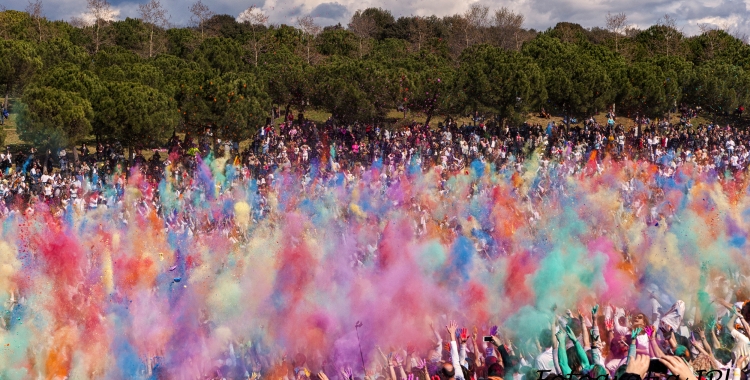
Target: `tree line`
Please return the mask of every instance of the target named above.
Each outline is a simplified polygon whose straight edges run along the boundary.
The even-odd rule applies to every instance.
[[[320,27],[311,16],[299,17],[294,25],[273,25],[261,10],[252,6],[237,17],[215,14],[200,0],[191,6],[191,26],[172,26],[168,13],[158,0],[140,5],[138,18],[112,21],[108,0],[87,0],[91,20],[51,21],[44,16],[41,0],[34,1],[23,12],[8,10],[0,11],[0,85],[5,94],[5,106],[11,96],[21,139],[42,146],[69,146],[93,134],[99,140],[117,140],[129,146],[161,143],[175,131],[194,132],[212,125],[219,137],[242,140],[266,123],[274,108],[290,113],[316,109],[328,112],[341,122],[382,122],[394,108],[421,112],[428,118],[482,113],[514,125],[542,109],[554,114],[585,117],[605,110],[614,103],[619,114],[641,114],[659,118],[681,103],[718,115],[736,110],[750,98],[750,48],[743,37],[703,24],[700,35],[686,36],[669,15],[643,31],[628,26],[626,14],[607,15],[602,21],[606,27],[586,28],[566,21],[544,31],[524,28],[525,17],[506,8],[495,10],[473,4],[466,13],[443,17],[393,16],[387,9],[371,8],[356,12],[347,25]]]

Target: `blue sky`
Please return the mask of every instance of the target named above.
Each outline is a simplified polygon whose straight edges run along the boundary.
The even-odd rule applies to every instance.
[[[493,10],[505,6],[526,16],[525,27],[543,30],[561,21],[576,22],[586,27],[604,26],[607,12],[626,12],[630,24],[643,28],[655,23],[661,17],[668,14],[677,20],[677,25],[688,34],[699,33],[698,24],[704,23],[750,35],[750,0],[627,0],[518,0],[496,1],[479,0],[474,1],[488,6]],[[379,7],[391,10],[395,17],[413,15],[436,15],[441,16],[464,12],[473,2],[458,2],[451,0],[334,0],[203,0],[216,13],[236,16],[251,5],[259,7],[270,16],[270,22],[278,24],[293,24],[298,16],[311,14],[322,25],[331,25],[339,22],[345,25],[354,11],[370,7]],[[51,19],[67,19],[85,14],[86,0],[43,0],[45,15]],[[177,25],[187,25],[190,17],[188,9],[193,0],[160,0],[169,12],[173,23]],[[111,0],[117,18],[137,17],[138,4],[148,0]],[[26,5],[25,0],[0,0],[7,8],[22,10]]]

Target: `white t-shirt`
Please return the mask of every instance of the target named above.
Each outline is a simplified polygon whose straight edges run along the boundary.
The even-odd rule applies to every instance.
[[[743,354],[742,350],[744,345],[744,352],[750,352],[750,339],[742,333],[737,330],[733,329],[731,332],[731,334],[734,339],[736,343],[733,349],[733,352],[736,358]]]
[[[544,351],[537,356],[535,360],[536,369],[542,371],[547,371],[547,370],[551,371],[550,374],[557,374],[554,363],[553,354],[553,349],[554,348],[550,347]]]

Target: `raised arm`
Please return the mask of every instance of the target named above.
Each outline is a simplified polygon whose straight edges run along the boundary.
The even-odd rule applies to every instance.
[[[388,358],[383,352],[379,346],[376,346],[376,348],[379,354],[383,361],[383,364],[387,366],[388,365],[390,365],[390,362]]]
[[[657,340],[656,329],[652,326],[646,326],[645,330],[646,334],[649,338],[649,345],[651,356],[658,359],[664,356],[663,352],[659,346]]]
[[[466,361],[467,353],[467,343],[469,336],[467,328],[462,328],[459,333],[460,337],[459,358],[461,365],[462,365],[468,368],[468,362]]]
[[[721,342],[718,339],[715,333],[715,327],[716,319],[714,318],[707,323],[707,327],[709,328],[711,334],[712,340],[712,348],[715,349],[722,348]]]
[[[584,350],[588,350],[591,349],[591,343],[590,338],[588,333],[588,329],[585,322],[586,322],[584,317],[582,313],[578,309],[578,318],[581,324],[582,328],[582,334],[583,346]]]
[[[641,330],[640,328],[637,328],[632,331],[631,336],[631,343],[629,347],[628,356],[628,361],[632,360],[632,358],[635,358],[636,354],[637,337]]]
[[[591,339],[591,343],[592,357],[594,361],[594,364],[598,364],[603,367],[605,366],[604,359],[602,351],[603,344],[596,321],[597,313],[598,309],[598,305],[595,305],[591,311],[592,322]]]
[[[455,379],[465,379],[460,363],[458,352],[457,344],[455,338],[456,336],[457,324],[455,321],[451,321],[446,327],[447,330],[451,339],[450,344],[451,361],[454,368],[455,374]]]
[[[702,325],[697,328],[697,331],[700,341],[707,353],[712,359],[714,358],[712,346],[709,343],[705,334],[705,330]]]
[[[572,372],[569,366],[566,353],[565,342],[566,332],[560,329],[555,333],[557,340],[557,356],[561,372],[563,376],[568,376]]]
[[[475,366],[477,367],[481,367],[481,356],[478,350],[477,343],[478,333],[476,328],[475,326],[474,331],[472,337],[473,350],[475,355]]]
[[[559,360],[558,350],[561,343],[560,342],[557,335],[557,319],[554,313],[554,307],[553,309],[552,322],[550,326],[552,334],[553,348],[553,363],[555,368],[556,374],[562,374],[562,369]],[[564,333],[562,343],[564,344]],[[539,343],[537,340],[537,344],[539,347]],[[541,353],[541,347],[540,350]]]
[[[613,320],[615,332],[620,335],[627,335],[631,333],[629,326],[621,325],[620,319],[626,317],[624,309],[620,308],[616,308]],[[627,319],[626,322],[627,324]]]
[[[399,369],[399,374],[401,375],[401,379],[406,379],[406,373],[403,367],[403,360],[400,354],[396,354],[394,358]]]
[[[583,369],[590,369],[590,363],[588,359],[587,355],[585,351],[576,337],[570,326],[566,326],[566,333],[568,337],[574,344],[575,348]]]
[[[436,350],[439,352],[441,352],[443,343],[441,335],[435,330],[432,323],[430,323],[430,328],[437,339],[435,345],[436,343]]]

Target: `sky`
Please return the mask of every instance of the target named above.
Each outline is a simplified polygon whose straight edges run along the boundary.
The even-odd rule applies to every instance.
[[[390,10],[396,17],[413,15],[424,16],[433,15],[442,16],[465,12],[472,3],[479,3],[490,7],[491,12],[504,6],[525,16],[525,28],[544,30],[562,21],[578,23],[585,27],[604,26],[606,13],[626,13],[631,26],[646,28],[655,23],[667,13],[674,18],[684,33],[691,35],[700,33],[699,24],[708,24],[725,29],[731,33],[750,35],[750,0],[523,0],[480,0],[463,2],[451,0],[246,0],[203,0],[216,13],[237,16],[244,10],[253,5],[262,9],[269,17],[271,23],[294,25],[299,16],[312,15],[319,25],[347,24],[350,17],[358,9],[377,7]],[[84,17],[86,10],[86,0],[43,0],[46,18],[68,20],[72,17]],[[188,25],[190,20],[189,6],[196,0],[160,0],[171,15],[171,22],[178,26]],[[148,0],[110,0],[114,11],[114,18],[138,17],[138,5]],[[0,0],[0,4],[10,9],[24,10],[26,0]]]

